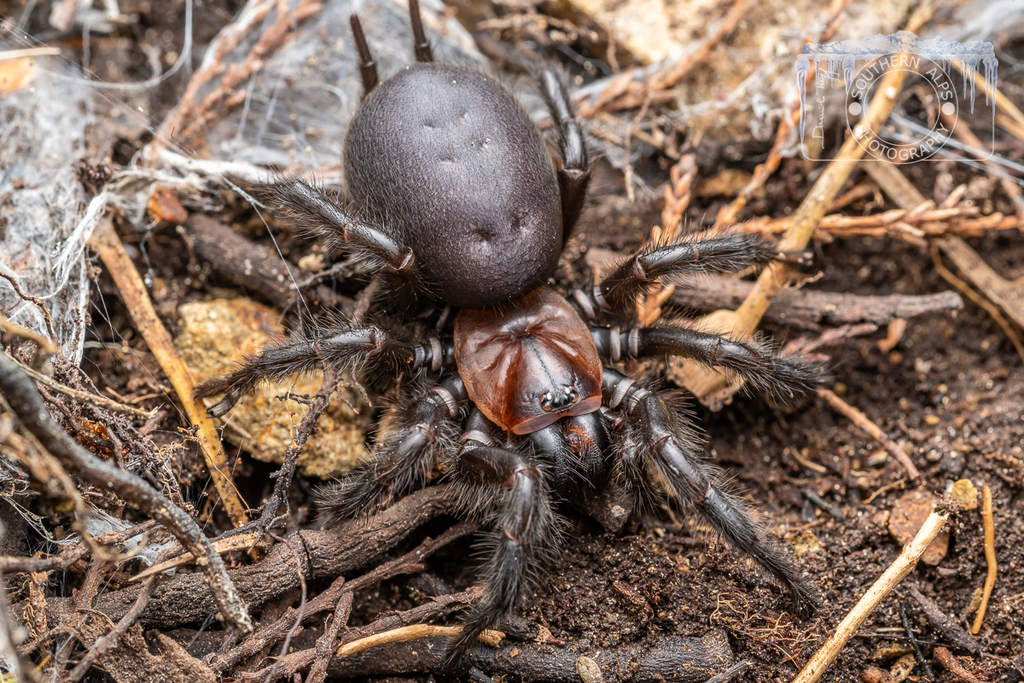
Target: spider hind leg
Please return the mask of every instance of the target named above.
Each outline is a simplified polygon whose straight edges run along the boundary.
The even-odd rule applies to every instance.
[[[680,436],[685,430],[662,398],[638,386],[632,380],[613,370],[605,369],[605,397],[611,408],[621,408],[632,427],[636,430],[640,444],[647,457],[648,464],[667,485],[670,494],[679,501],[694,508],[732,545],[752,559],[788,590],[800,618],[809,618],[819,607],[819,593],[781,549],[758,525],[739,501],[722,491],[715,471],[704,462],[700,454],[687,439]],[[644,476],[635,466],[626,475]]]

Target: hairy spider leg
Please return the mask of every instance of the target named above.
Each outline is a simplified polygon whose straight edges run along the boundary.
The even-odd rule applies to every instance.
[[[762,265],[776,260],[779,254],[772,244],[754,235],[742,234],[731,234],[723,236],[700,239],[691,238],[671,245],[645,247],[621,264],[592,289],[592,298],[604,313],[618,313],[631,317],[638,296],[643,293],[661,277],[667,276],[716,272],[733,272],[751,265]]]
[[[350,18],[350,25],[356,45],[360,61],[359,67],[363,86],[363,99],[365,99],[378,83],[378,75],[377,66],[374,60],[361,25],[358,15],[352,14]]]
[[[227,392],[224,398],[206,411],[213,417],[220,417],[227,413],[242,396],[253,392],[262,380],[280,381],[293,374],[313,371],[329,366],[341,369],[359,368],[369,374],[395,372],[409,364],[416,356],[414,345],[404,341],[380,327],[372,325],[347,329],[332,329],[328,335],[315,338],[302,338],[271,344],[265,347],[256,355],[245,358],[234,373],[207,382],[195,389],[195,397],[201,398]]]
[[[409,9],[410,17],[414,38],[414,51],[417,61],[422,62],[432,62],[433,58],[430,44],[425,35],[420,11],[419,0],[409,0]]]
[[[797,358],[775,355],[767,344],[737,342],[721,336],[684,327],[633,327],[624,329],[614,328],[590,328],[600,356],[607,361],[614,362],[624,359],[635,359],[657,355],[674,355],[690,358],[704,365],[732,372],[748,381],[753,388],[761,392],[781,399],[805,392],[822,380],[821,368]]]
[[[293,217],[299,227],[316,234],[322,234],[336,247],[362,253],[379,259],[390,273],[413,280],[417,278],[418,268],[413,250],[382,230],[368,225],[339,206],[323,189],[299,179],[285,177],[274,183],[260,186],[255,190],[255,194],[283,212]]]
[[[485,593],[475,604],[464,622],[462,633],[451,642],[447,656],[450,662],[457,662],[483,631],[495,625],[514,607],[537,560],[555,541],[554,513],[544,479],[536,463],[527,455],[494,446],[490,436],[477,429],[467,431],[452,470],[452,480],[462,485],[460,502],[471,516],[486,516],[500,506],[496,514],[497,529],[489,538],[490,555],[485,566]]]
[[[563,222],[563,246],[568,240],[574,226],[582,211],[591,176],[586,142],[565,85],[551,69],[544,69],[536,76],[553,121],[558,125],[559,137],[559,146],[562,158],[558,173]]]
[[[346,477],[326,485],[318,491],[319,508],[326,511],[331,519],[338,521],[375,513],[398,498],[426,484],[431,474],[444,461],[445,453],[454,450],[454,438],[457,433],[455,420],[469,400],[465,387],[459,375],[451,375],[439,383],[423,389],[412,403],[400,406],[395,414],[399,424],[381,439],[371,460],[361,464]]]
[[[758,526],[741,503],[721,490],[718,477],[713,469],[702,460],[701,455],[690,447],[691,439],[680,437],[687,429],[661,398],[615,370],[606,367],[603,377],[604,398],[609,408],[621,410],[636,435],[641,455],[667,485],[673,497],[701,513],[728,542],[752,559],[787,589],[801,618],[808,618],[816,611],[819,601],[817,591],[776,544]],[[648,475],[635,465],[622,471],[627,477],[638,477],[632,483],[642,487]]]

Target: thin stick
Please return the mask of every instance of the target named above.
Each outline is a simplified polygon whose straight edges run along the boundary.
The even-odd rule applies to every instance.
[[[21,338],[34,342],[37,346],[37,351],[33,360],[33,366],[40,367],[49,358],[59,353],[60,351],[59,347],[52,341],[30,329],[23,327],[12,322],[0,312],[0,330],[4,330]]]
[[[984,681],[975,676],[945,647],[939,646],[933,649],[933,656],[951,673],[961,680],[967,683],[984,683]]]
[[[985,553],[988,569],[984,585],[982,598],[972,630],[972,634],[977,635],[981,628],[998,571],[995,553],[994,538],[993,500],[990,487],[986,484],[982,490],[983,502],[981,515],[984,523]]]
[[[973,302],[987,312],[992,319],[1000,326],[1013,345],[1020,357],[1024,362],[1024,345],[1014,329],[996,306],[990,301],[976,292],[969,284],[952,273],[942,262],[939,251],[940,245],[934,242],[931,246],[931,254],[934,266],[939,275],[952,285]]]
[[[34,48],[29,48],[0,51],[0,62],[15,59],[48,56],[59,56],[61,52],[60,48],[54,47],[38,47]]]
[[[388,643],[406,642],[428,637],[449,637],[453,638],[459,636],[463,630],[463,626],[441,626],[422,624],[416,624],[387,631],[347,643],[339,648],[336,654],[340,658],[354,655],[376,646]],[[506,634],[493,630],[484,630],[477,638],[493,647],[497,647]]]
[[[219,554],[237,550],[250,550],[255,542],[260,541],[263,531],[255,531],[249,533],[237,535],[218,540],[211,541],[213,548]],[[191,552],[185,552],[177,557],[151,566],[130,578],[129,583],[139,582],[153,575],[159,574],[174,568],[195,562],[195,558]]]
[[[66,569],[79,560],[90,554],[91,548],[84,542],[63,551],[59,555],[44,558],[9,556],[0,556],[0,572],[5,573],[30,572],[45,572]],[[120,544],[144,533],[156,525],[156,521],[151,520],[119,532],[113,532],[93,538],[96,543],[107,545]]]
[[[10,285],[14,290],[17,296],[34,304],[40,309],[45,319],[48,333],[55,344],[57,337],[52,318],[49,311],[46,307],[44,301],[38,297],[33,296],[23,291],[15,278],[5,273],[0,272],[0,276],[7,280]]]
[[[148,412],[119,403],[101,395],[73,389],[57,382],[22,364],[22,369],[36,381],[59,393],[69,396],[80,402],[91,403],[115,412],[123,413],[146,419],[152,419],[157,413],[156,409]]]
[[[80,681],[92,666],[94,662],[112,649],[121,637],[137,620],[146,606],[154,588],[157,577],[153,576],[147,580],[140,591],[135,603],[129,612],[125,614],[108,634],[94,643],[74,668],[67,676],[67,680],[74,682]]]
[[[217,430],[211,418],[207,416],[205,406],[194,398],[195,383],[191,374],[180,357],[171,337],[157,315],[141,277],[115,231],[111,219],[107,216],[99,223],[89,244],[98,254],[114,280],[136,326],[176,391],[190,421],[196,428],[196,434],[214,485],[234,526],[241,526],[249,521],[245,506],[231,480],[229,463],[221,444]]]
[[[913,569],[926,549],[942,529],[950,513],[933,510],[913,540],[904,548],[899,556],[870,588],[837,627],[835,632],[815,654],[791,683],[815,683],[834,660],[846,643],[874,609]]]
[[[826,400],[832,408],[849,418],[854,424],[864,430],[900,462],[903,466],[911,480],[918,478],[920,473],[907,454],[874,423],[862,412],[844,401],[829,389],[819,388],[817,391],[818,395]]]
[[[751,666],[750,662],[744,661],[740,662],[724,672],[706,680],[705,683],[727,683],[739,675],[747,671]]]

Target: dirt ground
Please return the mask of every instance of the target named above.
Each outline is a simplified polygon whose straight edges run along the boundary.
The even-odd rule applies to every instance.
[[[896,344],[882,352],[886,328],[828,347],[829,388],[867,416],[904,449],[921,472],[916,482],[879,444],[815,396],[788,407],[742,396],[715,413],[688,399],[694,423],[705,432],[710,457],[767,528],[801,553],[798,562],[822,594],[822,610],[806,622],[794,617],[782,592],[697,520],[667,509],[635,517],[619,535],[605,533],[596,521],[568,506],[563,508],[568,536],[559,557],[541,573],[519,613],[581,653],[644,648],[665,636],[699,636],[722,629],[736,660],[752,664],[739,680],[780,682],[791,680],[875,579],[896,559],[902,547],[889,530],[890,517],[907,491],[925,491],[942,497],[960,478],[991,487],[999,574],[978,639],[983,654],[972,657],[953,647],[927,619],[905,588],[915,586],[961,627],[970,630],[987,567],[980,510],[962,511],[950,520],[948,552],[935,566],[920,565],[868,618],[821,680],[860,681],[870,665],[887,671],[910,650],[898,609],[905,608],[937,682],[962,680],[932,659],[934,646],[950,647],[979,681],[1013,681],[1010,662],[1024,651],[1024,366],[1003,330],[985,311],[969,301],[958,311],[914,318]],[[952,288],[935,270],[928,249],[885,236],[813,241],[817,276],[808,289],[864,295],[924,295]],[[136,330],[108,273],[98,271],[89,346],[82,366],[97,386],[127,400],[159,392],[167,380]],[[591,201],[556,280],[566,291],[589,280],[588,250],[605,249],[626,257],[660,220],[661,200],[644,195],[629,205],[621,171],[599,158]],[[137,265],[159,284],[151,291],[156,310],[173,334],[181,304],[246,293],[196,260],[174,226],[159,225],[143,240],[122,225],[118,228]],[[429,596],[468,588],[476,581],[473,537],[460,538],[431,557],[419,575],[390,579],[356,596],[348,625],[362,627],[388,611],[411,609]],[[208,475],[195,445],[182,442],[178,411],[170,410],[145,432],[156,450],[170,449],[186,500],[193,502],[211,537],[231,526],[207,495]],[[743,215],[787,216],[796,209],[816,177],[804,159],[787,159]],[[967,241],[1005,279],[1024,281],[1024,240],[1019,230],[1008,230]],[[270,496],[276,466],[240,455],[232,473],[243,498],[254,504]],[[152,31],[169,45],[177,44],[184,3],[174,2],[159,11],[145,3],[127,8],[145,18],[132,40]],[[983,171],[955,165],[952,185],[968,184],[991,204],[985,212],[1015,213],[1011,200]],[[318,527],[311,496],[319,481],[299,475],[291,488],[292,517],[287,530]],[[214,217],[264,246],[271,243],[247,206],[229,198]],[[281,254],[296,263],[315,249],[282,220],[274,225]],[[197,4],[200,48],[238,7]],[[708,226],[727,197],[696,197],[684,213],[687,224]],[[751,172],[768,152],[770,144],[749,143],[749,155],[713,157],[714,165]],[[667,180],[667,160],[653,150],[634,170],[656,189]],[[896,208],[877,191],[843,207],[851,217]],[[396,557],[453,522],[446,517],[413,534],[385,557]],[[71,570],[49,584],[50,597],[68,597],[81,587],[82,575]],[[930,198],[938,172],[925,164],[906,172],[917,188]],[[180,97],[180,86],[168,85],[152,99],[156,118]],[[148,139],[123,139],[107,160],[126,162]],[[771,324],[763,329],[781,345],[809,332]],[[355,297],[369,281],[360,275],[333,285],[344,296]],[[1001,85],[1017,94],[1024,85],[1020,71],[1004,70]],[[1020,36],[1001,45],[1007,58],[1024,55]],[[298,599],[294,590],[266,609],[277,614]],[[48,510],[48,519],[67,532],[66,511]],[[189,647],[200,647],[193,630],[171,635]],[[1018,140],[1001,153],[1020,163],[1024,148]],[[843,189],[872,181],[858,169]],[[145,65],[102,60],[133,74]],[[422,683],[447,677],[419,673],[411,678]],[[85,680],[113,680],[95,668]],[[228,562],[241,565],[250,560],[234,552]],[[12,604],[27,597],[8,586]],[[928,680],[917,666],[907,680]],[[327,586],[322,582],[309,585],[310,596]],[[152,398],[138,402],[147,409],[159,403]],[[114,67],[103,78],[117,78]]]

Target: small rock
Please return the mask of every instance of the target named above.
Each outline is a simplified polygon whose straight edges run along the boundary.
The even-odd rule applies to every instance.
[[[581,656],[577,660],[575,664],[576,671],[584,683],[603,683],[603,676],[599,666],[593,659],[585,656]]]
[[[978,506],[978,491],[970,479],[960,479],[954,483],[950,495],[954,499],[958,501],[964,510],[975,510]]]
[[[914,668],[916,662],[914,654],[908,654],[901,657],[893,666],[890,670],[890,674],[893,680],[898,682],[903,681],[907,678]]]
[[[862,670],[860,677],[863,683],[893,683],[894,679],[889,673],[879,668],[872,665],[868,666]]]
[[[805,555],[817,552],[823,547],[814,533],[809,530],[804,530],[797,535],[793,540],[791,544],[795,555],[799,558]]]
[[[929,492],[921,490],[906,492],[899,500],[891,512],[888,525],[889,531],[901,544],[906,545],[912,540],[926,520],[939,498]],[[944,558],[948,550],[950,536],[948,531],[941,531],[926,549],[920,560],[926,564],[934,566]]]
[[[280,313],[247,299],[219,300],[186,304],[178,308],[180,333],[174,342],[198,384],[230,372],[244,356],[257,353],[267,343],[283,337],[284,332],[279,322]],[[227,416],[223,437],[228,442],[246,450],[256,459],[266,462],[281,463],[292,440],[292,432],[308,411],[308,406],[291,399],[281,399],[287,393],[312,395],[319,391],[323,373],[311,372],[282,383],[262,382],[255,394],[243,398]],[[366,455],[365,432],[370,426],[370,409],[364,405],[358,414],[344,402],[342,390],[335,393],[298,460],[298,468],[304,475],[325,478],[336,477],[348,471]]]

